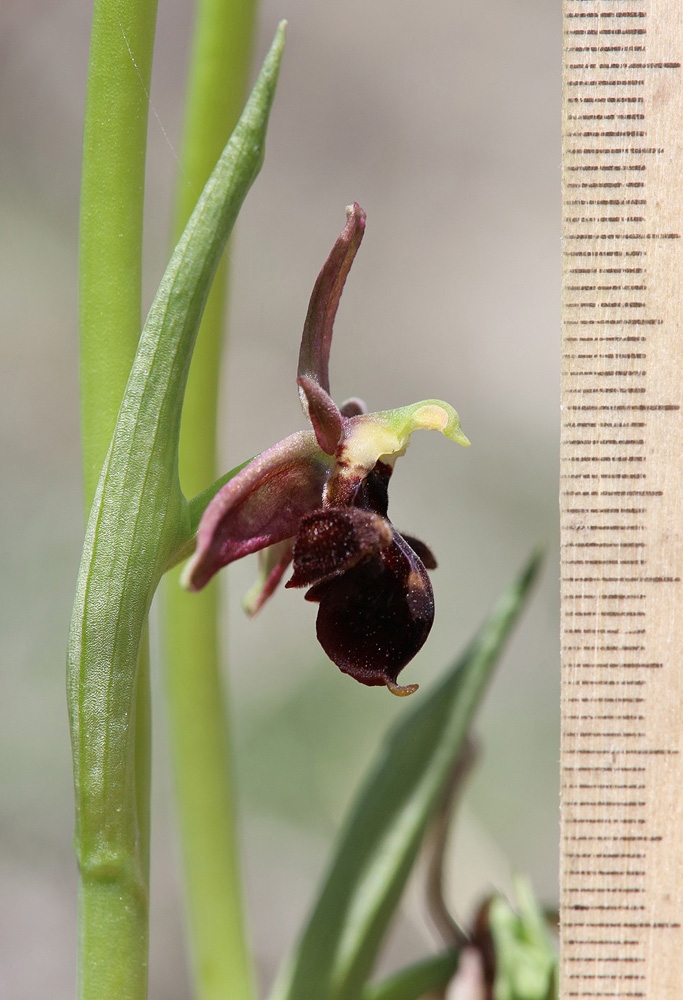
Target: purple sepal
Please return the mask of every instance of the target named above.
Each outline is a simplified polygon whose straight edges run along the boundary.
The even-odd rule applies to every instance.
[[[261,454],[224,486],[208,505],[199,525],[196,550],[183,575],[183,583],[190,590],[200,590],[220,568],[248,554],[295,535],[301,518],[307,513],[321,506],[324,487],[330,471],[330,465],[319,448],[312,430],[293,434]]]

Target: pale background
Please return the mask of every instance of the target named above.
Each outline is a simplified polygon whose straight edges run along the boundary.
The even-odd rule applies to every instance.
[[[545,903],[556,904],[558,723],[557,444],[558,430],[560,9],[544,0],[467,4],[450,0],[315,3],[310,0],[267,0],[260,13],[259,61],[281,16],[289,19],[287,46],[262,174],[249,197],[234,242],[231,356],[224,380],[223,447],[226,469],[303,425],[294,380],[299,335],[313,281],[344,220],[344,205],[357,199],[369,215],[366,237],[345,291],[332,350],[332,390],[337,400],[359,394],[376,410],[435,396],[453,402],[474,445],[466,452],[437,435],[417,435],[393,478],[390,514],[396,525],[429,541],[441,564],[433,575],[438,617],[427,645],[402,677],[429,685],[469,637],[506,583],[539,542],[548,548],[544,574],[477,724],[486,752],[468,792],[452,859],[452,901],[464,915],[494,884],[507,888],[511,869],[528,873]],[[5,0],[0,7],[0,290],[5,329],[0,344],[3,473],[0,742],[0,998],[71,997],[74,992],[75,903],[70,762],[64,691],[64,648],[81,539],[76,370],[76,255],[80,141],[89,25],[88,3]],[[261,980],[266,985],[305,911],[341,816],[388,723],[405,705],[383,691],[363,689],[337,673],[314,641],[314,609],[293,592],[280,593],[255,623],[243,620],[238,601],[255,568],[235,566],[225,604],[241,794],[248,906]],[[165,263],[190,12],[188,3],[161,2],[150,120],[146,293],[148,304]],[[155,757],[151,998],[177,1000],[188,996],[177,878],[178,855],[158,664],[155,673]],[[387,962],[410,958],[434,946],[416,883],[411,886]]]

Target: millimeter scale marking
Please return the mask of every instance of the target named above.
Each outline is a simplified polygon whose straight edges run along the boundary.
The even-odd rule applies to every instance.
[[[561,497],[562,652],[561,999],[606,997],[683,1000],[683,527],[683,69],[683,3],[679,0],[563,0],[563,287]]]

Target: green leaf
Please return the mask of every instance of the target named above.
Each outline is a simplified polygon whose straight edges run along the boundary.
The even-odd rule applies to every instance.
[[[406,968],[379,983],[366,986],[362,993],[362,1000],[418,1000],[428,994],[443,991],[457,971],[460,953],[455,950],[432,956]]]
[[[300,943],[276,983],[270,1000],[358,1000],[367,980],[430,821],[438,805],[443,788],[464,743],[472,719],[506,639],[523,606],[540,559],[536,555],[511,587],[461,658],[424,700],[415,699],[415,708],[394,727],[375,766],[357,800],[341,836],[334,859]]]
[[[519,878],[514,880],[519,912],[515,912],[503,897],[495,895],[488,907],[488,924],[494,947],[496,975],[493,992],[494,1000],[548,1000],[556,995],[556,977],[557,955],[542,913],[537,904],[527,881]]]
[[[196,333],[213,275],[242,203],[262,164],[268,118],[275,90],[284,39],[281,25],[244,112],[202,193],[164,275],[143,330],[89,518],[79,574],[68,649],[68,696],[73,750],[77,821],[76,846],[83,881],[81,938],[93,933],[103,938],[113,929],[127,927],[132,897],[145,891],[139,872],[135,774],[135,694],[138,653],[150,603],[163,570],[190,533],[190,510],[178,482],[178,435],[183,396]],[[98,887],[113,900],[113,904],[97,904]],[[101,930],[92,929],[86,913],[91,911]],[[116,955],[116,938],[107,947]]]

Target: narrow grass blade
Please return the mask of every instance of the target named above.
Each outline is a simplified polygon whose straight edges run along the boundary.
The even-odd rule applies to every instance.
[[[446,677],[395,726],[351,813],[336,850],[336,854],[302,938],[274,988],[270,1000],[356,1000],[360,997],[448,776],[460,752],[474,714],[506,640],[522,608],[540,560],[535,555],[516,582],[507,589],[495,611]]]

